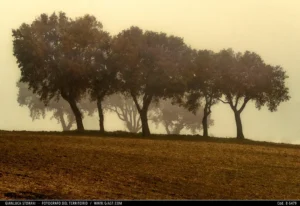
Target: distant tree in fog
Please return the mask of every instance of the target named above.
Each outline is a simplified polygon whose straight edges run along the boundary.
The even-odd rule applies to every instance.
[[[46,104],[52,100],[62,98],[68,102],[75,117],[78,130],[84,130],[82,119],[82,114],[77,104],[84,95],[91,84],[91,75],[95,75],[95,65],[93,63],[98,57],[103,45],[106,46],[107,33],[102,30],[102,25],[94,16],[86,15],[82,17],[74,19],[68,18],[65,13],[60,12],[58,15],[54,13],[52,15],[42,14],[30,24],[23,23],[19,28],[12,31],[13,37],[13,51],[19,67],[21,71],[21,77],[20,82],[28,83],[29,89],[41,99]]]
[[[62,127],[63,131],[69,131],[76,122],[74,115],[70,107],[66,101],[62,99],[57,100],[53,99],[49,101],[47,105],[46,105],[41,101],[39,95],[35,94],[28,89],[28,84],[20,82],[17,83],[18,91],[18,96],[17,100],[20,106],[27,106],[30,111],[30,116],[33,121],[41,118],[45,118],[47,112],[52,112],[52,116],[51,119],[55,118]],[[79,107],[82,113],[86,112],[90,115],[92,115],[96,109],[95,105],[86,99],[82,99],[79,104]]]
[[[171,96],[172,94],[184,89],[184,83],[180,74],[180,70],[184,69],[184,61],[190,50],[181,38],[173,36],[168,36],[164,33],[158,33],[150,31],[143,31],[137,27],[132,27],[119,33],[116,37],[112,45],[112,49],[117,58],[115,62],[118,68],[118,79],[121,85],[120,92],[126,95],[131,96],[136,106],[141,119],[143,136],[149,136],[150,132],[148,124],[148,112],[151,102],[156,101],[162,97]]]
[[[173,105],[170,100],[162,100],[158,102],[157,108],[156,106],[153,113],[152,111],[151,119],[156,125],[161,124],[163,125],[168,135],[169,134],[180,134],[180,132],[184,129],[188,130],[189,131],[193,134],[195,134],[202,129],[201,119],[203,118],[203,109],[200,107],[197,112],[193,113],[184,108],[177,105]],[[209,126],[213,125],[213,121],[208,115],[207,119],[208,123],[208,127]]]
[[[125,97],[124,95],[120,94],[114,94],[106,98],[103,104],[105,109],[112,112],[116,113],[119,119],[123,121],[125,125],[129,132],[136,133],[140,131],[142,127],[141,122],[140,116],[137,109],[135,104],[132,98]]]
[[[222,102],[229,105],[234,113],[236,124],[237,134],[237,138],[244,139],[244,136],[242,127],[241,114],[244,110],[248,102],[253,101],[258,109],[265,105],[266,105],[271,112],[276,111],[280,103],[290,100],[289,91],[285,84],[285,81],[288,77],[282,67],[278,66],[272,66],[265,63],[259,55],[253,52],[247,51],[243,53],[235,53],[233,50],[229,49],[220,51],[217,56],[216,61],[218,73],[220,74],[219,83],[219,87],[225,99]]]

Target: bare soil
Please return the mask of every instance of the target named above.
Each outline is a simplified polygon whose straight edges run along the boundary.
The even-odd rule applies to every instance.
[[[141,138],[101,137],[83,135],[19,132],[0,132],[0,199],[138,199],[267,199],[300,199],[300,147],[284,145],[243,143],[239,142],[196,141],[146,139]]]

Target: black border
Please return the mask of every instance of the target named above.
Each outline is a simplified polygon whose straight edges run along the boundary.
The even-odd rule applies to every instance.
[[[267,205],[288,206],[286,205],[293,206],[300,206],[300,200],[0,200],[0,206],[4,205],[5,206],[115,206],[138,205],[240,205],[255,205],[260,204]]]

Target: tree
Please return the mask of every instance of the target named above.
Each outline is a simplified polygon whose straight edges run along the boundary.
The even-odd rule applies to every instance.
[[[184,129],[190,130],[192,134],[195,134],[197,130],[201,130],[202,128],[201,124],[200,124],[199,120],[203,118],[203,111],[200,107],[195,113],[190,112],[186,109],[177,105],[172,104],[170,100],[160,100],[158,106],[155,110],[153,117],[150,119],[157,125],[161,123],[165,128],[168,135],[169,134],[180,134],[181,130]],[[213,125],[213,121],[208,117],[208,125]]]
[[[69,131],[75,121],[74,115],[67,104],[67,102],[60,100],[56,102],[57,101],[51,100],[46,108],[43,102],[41,102],[39,97],[37,94],[33,94],[28,88],[28,85],[24,83],[19,82],[18,81],[17,86],[19,89],[18,98],[17,100],[20,106],[26,106],[29,108],[30,112],[30,117],[31,117],[33,121],[40,118],[40,117],[45,118],[46,114],[46,112],[53,112],[52,118],[54,118],[59,122],[57,123],[61,123],[63,131]],[[67,120],[65,119],[65,115],[67,116]]]
[[[185,72],[188,80],[188,84],[186,93],[182,96],[180,100],[180,104],[187,108],[190,111],[194,112],[198,111],[200,106],[203,105],[202,121],[203,133],[203,137],[208,137],[209,117],[211,113],[211,107],[217,103],[222,94],[221,93],[218,87],[217,81],[219,73],[216,71],[215,56],[214,52],[207,50],[200,50],[193,53],[194,57],[192,63],[193,63],[191,69]]]
[[[45,118],[47,112],[52,112],[52,116],[51,119],[55,119],[61,124],[63,131],[69,131],[72,127],[75,122],[75,118],[73,113],[70,107],[66,101],[62,99],[57,100],[53,99],[49,101],[46,107],[42,101],[41,101],[39,95],[35,94],[28,89],[28,85],[26,83],[18,82],[17,86],[19,90],[18,93],[18,98],[17,100],[20,106],[27,106],[30,111],[30,116],[33,121],[40,118],[40,117]],[[82,99],[79,104],[79,107],[82,113],[86,112],[90,115],[94,114],[95,106],[91,102],[85,101],[88,99]]]
[[[119,86],[116,74],[117,71],[115,65],[114,60],[115,62],[115,57],[111,49],[111,42],[112,40],[108,33],[102,32],[98,42],[96,46],[95,45],[94,55],[92,59],[92,71],[90,74],[90,83],[89,90],[90,96],[92,101],[96,101],[98,110],[100,132],[105,132],[104,123],[104,113],[103,102],[105,99],[105,97],[110,95],[117,91],[117,87]]]
[[[47,105],[52,98],[60,99],[61,97],[68,102],[75,117],[78,130],[84,130],[82,119],[82,115],[78,107],[77,103],[85,93],[89,85],[90,72],[94,69],[91,63],[95,55],[97,48],[102,37],[102,24],[97,21],[95,17],[88,15],[75,19],[68,18],[64,13],[60,12],[57,16],[54,12],[51,16],[42,14],[34,21],[30,24],[23,23],[19,28],[12,31],[13,35],[13,43],[14,55],[17,59],[18,65],[21,71],[21,77],[20,82],[28,83],[30,89],[33,93],[38,95],[43,102]]]
[[[236,124],[237,134],[237,138],[244,139],[241,117],[241,114],[244,110],[248,102],[253,101],[259,110],[262,106],[266,105],[271,112],[276,111],[280,103],[290,100],[289,91],[285,84],[285,81],[288,77],[281,66],[272,66],[265,63],[259,55],[253,52],[247,51],[243,53],[236,53],[229,49],[227,50],[223,50],[219,52],[217,59],[218,70],[220,74],[219,87],[224,95],[225,99],[221,102],[228,104],[234,113]]]
[[[140,131],[142,127],[141,124],[141,120],[135,104],[133,100],[129,98],[127,98],[123,95],[119,94],[114,94],[106,98],[103,104],[105,109],[109,110],[110,111],[115,112],[120,120],[124,121],[125,125],[129,132],[136,133]]]
[[[151,103],[159,98],[169,96],[173,93],[178,91],[185,87],[180,74],[180,70],[183,69],[183,61],[190,49],[185,44],[181,38],[173,36],[168,36],[164,33],[158,33],[150,31],[143,32],[142,30],[137,27],[131,27],[131,28],[123,31],[117,35],[113,42],[112,47],[113,51],[117,58],[118,70],[118,78],[122,85],[120,89],[121,92],[132,97],[140,116],[142,124],[142,130],[143,136],[149,136],[150,132],[148,124],[148,110]],[[142,99],[139,104],[138,99]]]

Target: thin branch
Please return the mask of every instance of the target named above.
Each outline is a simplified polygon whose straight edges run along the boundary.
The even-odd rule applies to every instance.
[[[115,112],[119,118],[120,119],[123,121],[126,121],[123,113],[122,115],[121,112],[119,112],[117,107],[114,108],[116,109],[111,109],[112,111],[116,111]]]
[[[218,100],[225,104],[229,104],[229,102],[225,101],[224,101],[220,98],[218,98]]]

